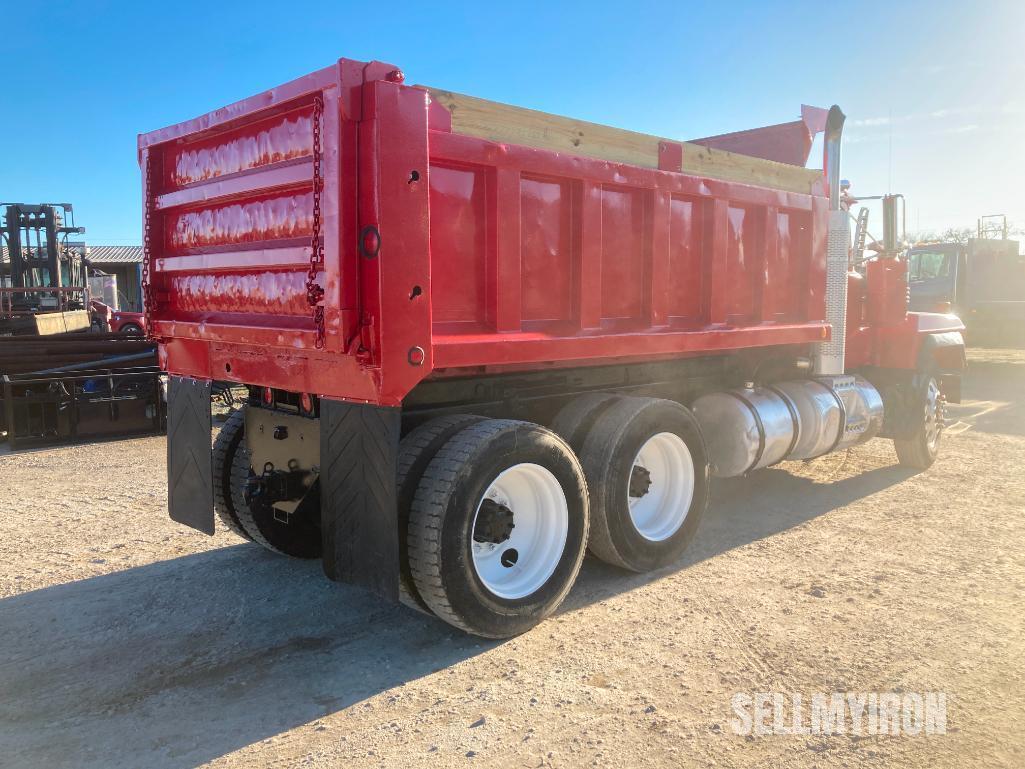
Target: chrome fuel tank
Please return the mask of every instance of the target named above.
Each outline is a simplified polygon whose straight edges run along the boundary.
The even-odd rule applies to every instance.
[[[779,382],[763,387],[747,387],[705,394],[693,402],[692,409],[702,429],[713,474],[720,477],[732,477],[782,461],[810,459],[866,441],[878,434],[883,422],[883,403],[880,395],[868,381],[852,375]]]
[[[790,401],[798,415],[801,426],[799,438],[788,455],[787,459],[804,460],[820,456],[836,448],[843,438],[845,426],[845,407],[838,393],[826,384],[817,380],[798,380],[774,384],[770,387]]]
[[[692,409],[702,429],[713,474],[720,477],[731,477],[777,463],[786,456],[799,432],[800,424],[792,407],[780,393],[764,388],[741,388],[711,393],[700,397],[692,405]]]

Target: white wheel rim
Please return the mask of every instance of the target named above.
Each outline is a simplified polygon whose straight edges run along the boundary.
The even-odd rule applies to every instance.
[[[569,511],[566,496],[557,478],[545,467],[531,463],[520,463],[502,472],[489,486],[475,512],[471,530],[472,563],[476,573],[483,585],[497,597],[510,600],[526,597],[540,589],[556,570],[566,546],[569,524]],[[489,499],[512,511],[513,527],[506,540],[498,543],[477,541],[474,537],[484,502]]]
[[[644,443],[634,459],[631,472],[632,480],[639,471],[646,471],[650,484],[645,491],[637,496],[632,495],[644,488],[644,479],[637,483],[631,482],[632,488],[628,492],[628,501],[631,520],[638,533],[647,540],[656,542],[668,539],[680,529],[689,513],[695,490],[695,472],[693,458],[684,440],[674,433],[663,432],[654,435]]]
[[[939,388],[935,379],[930,379],[927,386],[925,410],[925,434],[927,446],[931,452],[936,452],[943,426],[943,419]]]

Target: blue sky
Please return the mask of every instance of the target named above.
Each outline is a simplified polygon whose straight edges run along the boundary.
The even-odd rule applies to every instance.
[[[5,92],[0,123],[0,201],[71,201],[91,243],[139,243],[140,200],[135,134],[187,119],[332,63],[338,57],[384,60],[401,66],[408,80],[681,140],[797,118],[801,103],[826,106],[836,102],[849,114],[843,172],[863,195],[893,190],[908,195],[909,230],[973,225],[978,215],[1001,212],[1025,226],[1025,2],[727,2],[506,3],[190,2],[171,3],[66,2],[20,3],[5,15],[4,45],[0,50]]]

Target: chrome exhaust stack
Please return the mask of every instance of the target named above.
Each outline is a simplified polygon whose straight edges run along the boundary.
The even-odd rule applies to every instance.
[[[845,115],[836,104],[829,110],[824,138],[824,160],[829,190],[829,213],[826,276],[825,308],[826,320],[832,327],[831,340],[818,343],[814,356],[814,375],[823,377],[842,376],[845,370],[844,366],[847,301],[847,278],[851,232],[848,213],[840,206],[841,182],[840,171],[841,141]]]
[[[866,380],[846,373],[845,354],[848,278],[850,266],[851,232],[850,215],[841,206],[840,164],[842,132],[845,116],[837,106],[833,106],[828,114],[824,149],[825,163],[830,195],[826,271],[825,316],[832,329],[831,340],[817,344],[814,356],[814,375],[841,403],[842,429],[857,435],[866,435],[865,424],[882,424],[882,399]],[[832,450],[843,447],[846,441],[842,438]]]

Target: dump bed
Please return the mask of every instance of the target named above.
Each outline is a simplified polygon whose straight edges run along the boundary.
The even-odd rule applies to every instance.
[[[820,172],[404,84],[395,66],[340,60],[336,65],[194,120],[139,136],[146,219],[147,315],[166,369],[176,374],[256,384],[395,406],[423,378],[493,370],[579,365],[818,341],[829,336],[824,307],[827,206]]]
[[[968,304],[973,307],[990,303],[1025,302],[1025,255],[1020,254],[1020,243],[1014,240],[970,239],[967,246],[967,275],[966,284]]]

